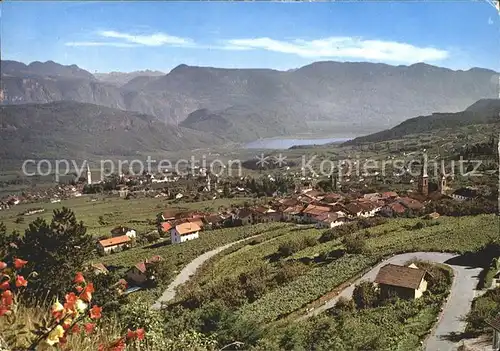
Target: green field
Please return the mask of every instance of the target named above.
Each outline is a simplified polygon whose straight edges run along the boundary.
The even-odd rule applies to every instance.
[[[39,217],[50,220],[54,209],[59,209],[64,206],[69,208],[75,212],[77,219],[83,221],[90,233],[95,236],[109,234],[110,230],[119,225],[128,226],[135,229],[139,233],[144,233],[156,229],[155,224],[157,214],[169,208],[180,207],[192,210],[205,210],[216,211],[221,206],[228,207],[232,204],[241,204],[249,199],[245,198],[229,199],[218,199],[207,201],[188,203],[180,202],[175,205],[165,198],[142,198],[126,200],[118,197],[94,197],[98,200],[91,202],[92,196],[83,196],[78,198],[68,199],[55,204],[49,203],[21,204],[0,212],[0,222],[4,222],[8,230],[17,230],[24,232],[30,222]],[[41,207],[45,209],[45,213],[29,216],[21,216],[25,219],[22,224],[15,222],[19,214],[30,208]],[[99,225],[99,219],[100,215],[106,221],[106,225]]]

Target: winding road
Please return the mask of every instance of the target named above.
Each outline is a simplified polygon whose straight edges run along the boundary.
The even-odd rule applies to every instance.
[[[246,241],[260,236],[264,234],[258,234],[253,236],[229,243],[223,246],[217,248],[213,250],[207,252],[199,256],[192,261],[181,270],[181,271],[169,285],[158,300],[152,305],[151,309],[160,309],[162,305],[174,299],[177,287],[185,283],[189,280],[191,276],[195,274],[196,270],[208,260],[222,251],[232,246],[245,241]]]
[[[408,261],[414,259],[446,264],[452,268],[454,273],[454,278],[450,294],[438,321],[431,334],[426,340],[424,347],[425,351],[449,351],[457,349],[457,344],[447,339],[452,332],[459,333],[465,330],[466,323],[459,319],[468,313],[471,307],[471,303],[475,296],[475,291],[478,281],[478,275],[482,269],[465,265],[459,261],[460,256],[446,253],[424,252],[415,252],[411,253],[402,254],[391,257],[377,265],[353,284],[346,288],[338,295],[321,306],[309,312],[304,318],[318,314],[334,306],[339,297],[351,298],[355,285],[364,280],[374,280],[379,270],[383,265],[391,263],[393,264],[402,265]]]
[[[472,301],[475,296],[475,290],[481,269],[469,266],[460,261],[460,256],[448,253],[428,252],[415,252],[393,256],[380,263],[348,287],[341,291],[337,296],[298,319],[303,319],[320,313],[334,306],[340,297],[351,298],[355,285],[364,280],[373,281],[382,266],[389,263],[402,265],[408,261],[414,259],[446,264],[452,268],[454,273],[454,278],[450,294],[437,323],[423,345],[426,351],[451,351],[457,349],[457,344],[446,338],[452,333],[464,332],[466,324],[460,319],[470,311]],[[184,267],[151,308],[160,309],[162,305],[174,299],[176,288],[189,280],[199,267],[209,259],[224,250],[234,245],[262,235],[261,234],[236,241],[207,252],[199,256]]]

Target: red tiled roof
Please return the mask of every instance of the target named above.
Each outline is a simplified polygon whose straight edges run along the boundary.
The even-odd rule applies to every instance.
[[[375,283],[413,289],[418,289],[419,286],[427,271],[424,270],[391,264],[387,264],[380,269],[375,279]]]
[[[345,208],[349,213],[354,215],[359,213],[363,211],[363,208],[361,207],[356,203],[350,203],[346,205],[345,204]]]
[[[184,235],[193,233],[201,230],[201,228],[195,223],[186,222],[178,225],[175,227],[177,231],[180,235]]]
[[[393,191],[388,191],[390,192],[384,192],[382,193],[382,197],[386,198],[393,197],[398,197],[398,194],[397,193]]]
[[[130,237],[129,237],[126,235],[121,235],[123,236],[113,237],[115,238],[106,239],[99,241],[99,244],[104,247],[113,246],[126,243],[131,241]]]
[[[135,265],[135,266],[140,272],[145,273],[147,269],[147,264],[159,262],[162,260],[162,257],[158,255],[156,255],[151,258],[151,259],[140,262]]]
[[[286,208],[283,212],[283,213],[292,214],[297,214],[302,212],[303,206],[301,205],[295,205],[297,206],[293,206]]]
[[[419,210],[423,208],[424,206],[422,203],[414,199],[412,199],[408,197],[403,197],[399,199],[399,202],[403,204],[406,207],[412,209]]]
[[[403,205],[398,202],[395,202],[388,205],[388,207],[393,211],[397,213],[403,213],[407,210],[406,209]]]
[[[315,216],[313,215],[317,215],[325,213],[330,212],[330,208],[329,207],[313,205],[308,205],[303,211],[303,213],[309,214]]]
[[[165,233],[172,229],[173,226],[172,225],[170,222],[162,222],[161,225],[162,231]]]

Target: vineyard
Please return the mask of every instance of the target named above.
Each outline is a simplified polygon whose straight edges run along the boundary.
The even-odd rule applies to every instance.
[[[442,217],[435,221],[403,218],[391,220],[383,224],[353,233],[366,241],[367,249],[364,254],[342,254],[336,258],[325,259],[331,251],[343,251],[341,238],[320,244],[317,240],[323,231],[311,228],[283,228],[267,234],[252,245],[247,242],[220,254],[212,259],[209,264],[203,267],[192,282],[201,286],[207,282],[215,283],[229,277],[236,277],[242,274],[247,274],[259,266],[266,265],[276,274],[281,268],[284,262],[300,261],[306,258],[310,259],[309,263],[300,265],[300,272],[294,275],[293,280],[283,285],[267,287],[265,293],[256,300],[238,307],[237,313],[241,318],[259,323],[270,323],[300,309],[333,290],[344,282],[358,275],[363,271],[378,262],[384,257],[393,253],[407,251],[446,251],[461,252],[477,250],[491,239],[496,233],[497,226],[496,217],[491,214],[471,217]],[[271,257],[283,244],[303,238],[316,239],[315,244],[299,250],[287,257],[272,263]]]
[[[280,287],[266,295],[252,304],[245,305],[239,312],[245,318],[262,323],[268,323],[293,312],[301,308],[310,302],[315,300],[350,278],[356,275],[369,266],[374,263],[374,259],[361,255],[347,255],[328,264],[318,266],[285,286]]]
[[[264,241],[255,245],[248,245],[233,253],[225,256],[215,263],[213,269],[210,273],[212,279],[216,279],[219,277],[235,276],[247,271],[264,262],[268,261],[269,257],[277,251],[280,245],[292,240],[299,238],[308,238],[317,239],[321,233],[316,229],[304,227],[298,228],[288,227],[285,231],[281,232],[282,235],[271,240]]]
[[[418,219],[394,219],[385,224],[368,229],[369,237],[367,241],[367,246],[372,253],[379,256],[406,251],[442,251],[463,253],[469,251],[476,251],[492,239],[498,238],[498,217],[494,215],[477,215],[479,216],[456,217],[442,217],[433,223]],[[418,223],[424,223],[423,227]]]

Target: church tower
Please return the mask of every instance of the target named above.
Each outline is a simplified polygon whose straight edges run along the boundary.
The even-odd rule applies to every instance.
[[[447,187],[447,183],[446,176],[444,168],[444,164],[442,163],[441,171],[440,172],[438,182],[438,191],[442,194],[444,194],[445,190]]]
[[[89,165],[88,164],[87,162],[87,184],[91,185],[92,183],[92,176]]]
[[[427,196],[428,194],[428,190],[429,186],[428,181],[427,167],[427,163],[424,159],[419,180],[418,185],[419,190],[422,195]]]

